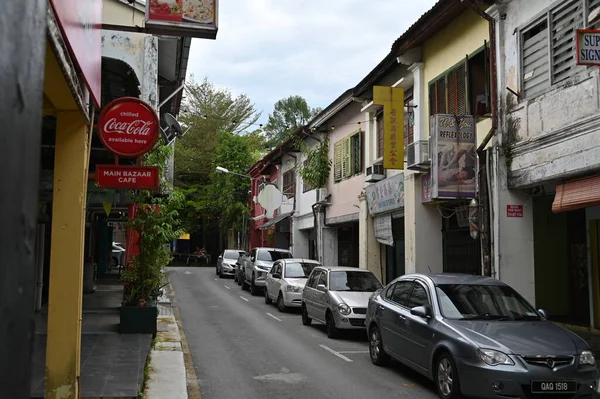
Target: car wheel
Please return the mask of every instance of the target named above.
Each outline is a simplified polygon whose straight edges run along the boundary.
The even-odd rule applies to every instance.
[[[238,274],[237,277],[237,282],[238,286],[241,286],[242,284],[242,280]]]
[[[278,297],[277,300],[277,307],[280,312],[284,312],[287,310],[282,293],[280,292]]]
[[[235,271],[234,274],[233,278],[234,282],[238,283],[237,282],[237,274]]]
[[[440,397],[444,399],[455,399],[462,398],[460,387],[458,372],[454,361],[450,354],[443,352],[437,359],[435,366],[435,380],[436,388]]]
[[[302,307],[302,324],[306,326],[310,326],[312,322],[312,320],[309,316],[306,307],[306,306],[303,302]]]
[[[243,276],[242,278],[241,289],[245,291],[249,289],[249,286],[245,279],[245,276]]]
[[[258,295],[258,289],[255,285],[254,280],[255,282],[255,277],[253,274],[250,286],[250,291],[251,295]]]
[[[390,356],[385,352],[382,341],[380,332],[377,326],[375,326],[370,330],[369,341],[369,350],[370,356],[372,363],[378,366],[384,366],[390,363]]]
[[[219,271],[219,278],[224,278],[223,272],[221,267],[221,269]]]
[[[268,305],[272,303],[271,297],[270,299],[268,292],[268,289],[265,287],[264,291],[265,303]]]
[[[216,275],[219,275],[219,271],[218,266],[215,267],[216,273]]]
[[[326,329],[328,338],[333,339],[337,338],[338,337],[340,332],[338,328],[335,326],[335,322],[333,316],[330,311],[327,311],[326,318]]]

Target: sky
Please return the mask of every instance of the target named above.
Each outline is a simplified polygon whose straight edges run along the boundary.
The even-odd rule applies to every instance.
[[[193,73],[195,81],[201,81],[205,77],[219,88],[228,88],[235,96],[242,93],[248,95],[262,114],[260,122],[265,123],[277,100],[293,95],[303,96],[311,107],[326,107],[346,90],[353,87],[369,73],[389,52],[394,41],[425,12],[435,4],[434,0],[223,0],[219,4],[219,29],[216,40],[193,39],[188,66],[188,80]]]

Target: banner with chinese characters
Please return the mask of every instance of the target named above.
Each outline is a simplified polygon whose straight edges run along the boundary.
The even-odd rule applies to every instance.
[[[473,116],[460,116],[445,114],[438,114],[430,117],[431,142],[430,146],[431,156],[431,177],[432,199],[442,199],[475,198],[477,175],[476,130],[475,120]]]
[[[404,88],[397,88],[381,86],[373,86],[373,103],[383,106],[384,143],[383,150],[383,166],[387,169],[393,169],[404,170]]]
[[[367,197],[367,205],[371,216],[385,212],[388,212],[400,209],[404,207],[404,174],[401,173],[397,175],[368,186],[365,189]]]

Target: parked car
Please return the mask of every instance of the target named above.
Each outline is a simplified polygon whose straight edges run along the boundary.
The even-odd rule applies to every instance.
[[[240,255],[237,260],[235,264],[234,277],[234,281],[240,286],[242,285],[243,277],[243,271],[241,267],[243,257],[247,254],[245,253],[241,255]]]
[[[113,268],[117,268],[125,264],[125,259],[126,249],[120,244],[116,242],[113,242],[111,252],[111,261],[109,267],[109,271]]]
[[[302,297],[302,323],[309,326],[313,319],[326,324],[327,337],[335,338],[340,335],[340,330],[357,329],[364,329],[368,301],[372,293],[382,288],[382,285],[374,274],[369,270],[346,267],[322,266],[314,268],[303,290]]]
[[[217,259],[216,268],[216,273],[221,279],[225,276],[235,276],[235,265],[238,259],[241,255],[245,254],[245,251],[237,249],[225,249],[219,256]]]
[[[282,312],[286,311],[288,307],[301,307],[302,292],[308,278],[314,268],[321,265],[318,261],[307,259],[299,259],[292,258],[288,259],[282,259],[275,262],[266,277],[265,298],[265,303],[269,304],[275,301],[277,308]]]
[[[286,249],[270,248],[258,247],[260,248],[255,248],[246,256],[243,255],[241,265],[243,275],[242,284],[242,290],[250,289],[250,293],[253,295],[257,295],[260,289],[264,288],[268,271],[272,268],[274,262],[280,259],[292,258],[292,255],[290,251]]]
[[[466,396],[484,399],[489,398],[571,397],[593,397],[599,376],[593,353],[587,343],[577,335],[547,320],[544,311],[538,311],[511,287],[501,281],[481,276],[446,274],[432,275],[414,274],[400,277],[372,296],[369,302],[367,316],[370,357],[374,364],[383,365],[393,358],[433,380],[440,397],[445,399]]]

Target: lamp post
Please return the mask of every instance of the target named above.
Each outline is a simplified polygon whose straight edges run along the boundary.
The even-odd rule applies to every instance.
[[[261,180],[251,176],[235,172],[233,172],[226,168],[220,166],[216,166],[216,171],[220,173],[231,174],[243,177],[248,178],[252,180]]]

